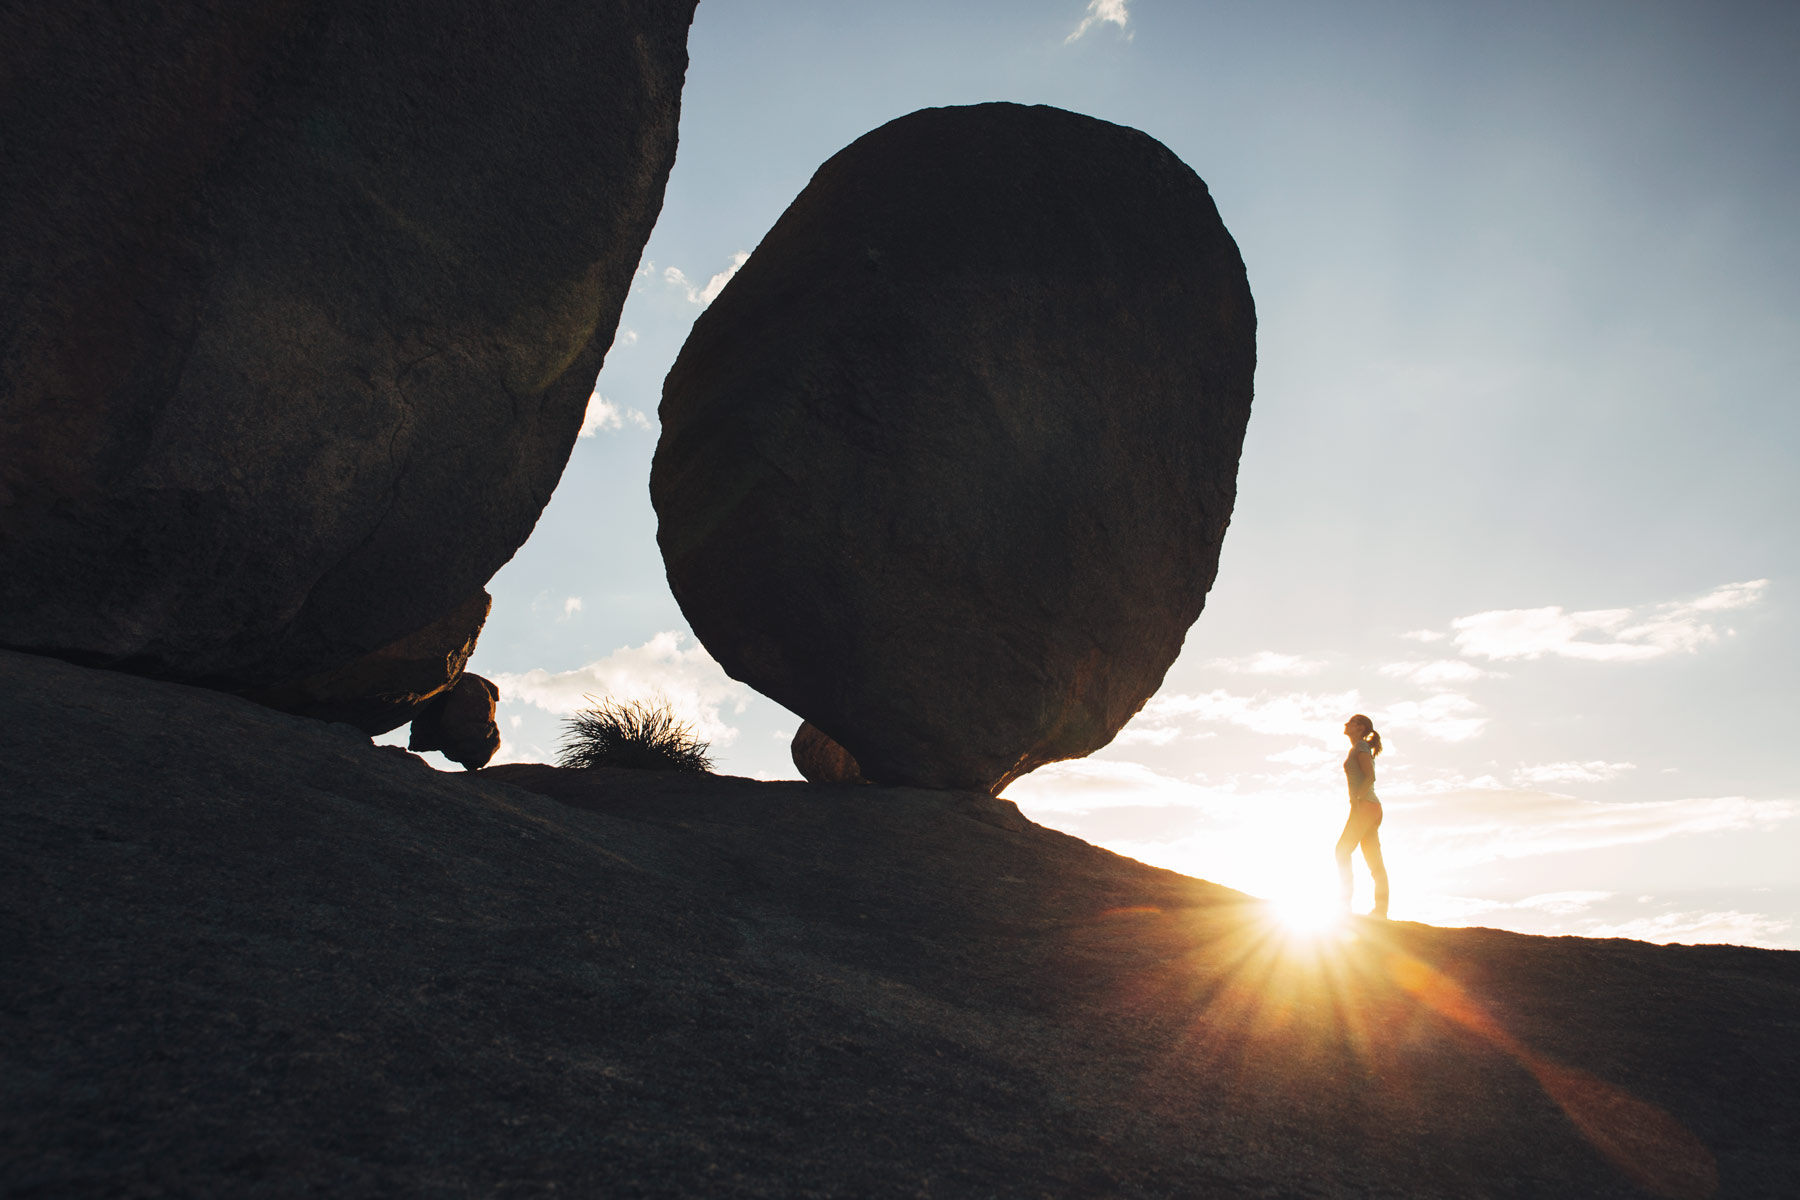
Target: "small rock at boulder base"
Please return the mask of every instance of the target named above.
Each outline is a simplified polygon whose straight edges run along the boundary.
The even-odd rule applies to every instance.
[[[803,722],[797,731],[791,745],[791,756],[796,767],[807,781],[816,783],[867,784],[855,757],[811,722]]]
[[[241,692],[298,687],[426,628],[473,596],[528,537],[568,458],[672,166],[694,0],[470,0],[448,7],[419,0],[116,3],[70,0],[0,11],[5,153],[0,153],[0,645]],[[361,696],[316,715],[364,721]]]
[[[502,742],[495,718],[495,706],[499,697],[497,686],[483,677],[464,671],[457,682],[426,704],[412,720],[408,748],[414,751],[437,751],[469,770],[476,770],[488,763]]]
[[[998,791],[1032,768],[1103,747],[1158,688],[1211,588],[1231,510],[1255,367],[1255,312],[1242,260],[1201,178],[1147,134],[1055,108],[986,104],[916,111],[865,135],[825,163],[694,327],[665,383],[651,490],[670,585],[694,632],[729,673],[830,732],[875,783]]]

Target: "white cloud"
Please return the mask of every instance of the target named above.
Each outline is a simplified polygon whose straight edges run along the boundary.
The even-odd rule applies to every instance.
[[[1370,714],[1378,729],[1386,731],[1389,727],[1416,731],[1435,740],[1450,742],[1462,742],[1478,736],[1488,723],[1488,717],[1476,715],[1482,710],[1464,694],[1448,691],[1441,691],[1422,700],[1397,702],[1376,713]]]
[[[1534,910],[1561,916],[1573,915],[1611,897],[1614,893],[1602,891],[1565,891],[1535,895],[1516,902],[1509,907]]]
[[[1764,579],[1724,585],[1683,607],[1696,611],[1707,612],[1724,611],[1748,607],[1759,602],[1771,581]]]
[[[1175,737],[1162,731],[1195,723],[1225,723],[1267,735],[1304,737],[1335,746],[1347,718],[1362,709],[1362,699],[1356,690],[1337,693],[1293,692],[1244,696],[1217,689],[1206,693],[1158,695],[1149,702],[1127,730],[1137,729],[1124,743],[1168,744]],[[1439,741],[1462,742],[1479,735],[1489,721],[1478,705],[1459,692],[1440,691],[1422,700],[1397,702],[1381,709],[1367,710],[1378,729],[1412,730]]]
[[[628,328],[623,328],[618,331],[614,341],[614,346],[629,346],[635,344],[638,340],[638,335],[635,330]]]
[[[1407,679],[1417,685],[1428,688],[1467,684],[1494,674],[1459,659],[1439,659],[1428,661],[1408,661],[1387,664],[1378,669],[1384,675]]]
[[[1692,602],[1667,602],[1642,609],[1623,608],[1568,612],[1558,606],[1530,609],[1494,610],[1456,619],[1452,624],[1457,648],[1464,654],[1493,660],[1534,659],[1548,655],[1595,661],[1643,661],[1678,653],[1691,653],[1719,638],[1709,619],[1713,615],[1759,603],[1770,581],[1756,580],[1724,585]]]
[[[1382,773],[1379,791],[1384,797],[1391,798],[1398,796],[1433,796],[1467,790],[1506,790],[1508,785],[1492,774],[1469,777],[1457,772],[1439,772],[1422,779],[1410,777],[1411,773],[1403,764]]]
[[[1441,894],[1431,896],[1417,909],[1415,918],[1434,924],[1457,926],[1476,924],[1493,927],[1525,926],[1524,932],[1542,932],[1546,918],[1565,918],[1574,917],[1613,897],[1611,892],[1573,890],[1533,895],[1518,901]],[[1548,922],[1563,932],[1569,932],[1573,926],[1567,920]]]
[[[562,620],[567,620],[575,613],[582,610],[582,598],[578,596],[572,596],[566,598],[563,604]]]
[[[1438,894],[1423,896],[1409,910],[1409,918],[1442,925],[1489,925],[1529,932],[1601,938],[1618,937],[1658,942],[1726,943],[1774,948],[1795,948],[1793,922],[1757,913],[1726,911],[1673,912],[1621,920],[1596,914],[1594,909],[1620,909],[1613,893],[1598,891],[1570,891],[1541,894],[1510,902],[1499,900]],[[1642,894],[1634,899],[1640,905],[1652,902],[1654,897]]]
[[[641,646],[621,648],[605,658],[570,671],[551,673],[540,668],[522,673],[493,675],[504,701],[528,703],[555,714],[571,714],[589,703],[587,697],[642,701],[666,698],[677,715],[692,726],[697,735],[715,744],[728,743],[738,732],[723,719],[724,708],[743,713],[749,689],[728,677],[701,645],[682,650],[687,634],[673,631],[658,633]]]
[[[1199,807],[1221,815],[1233,803],[1229,793],[1163,775],[1142,764],[1115,760],[1089,758],[1051,763],[1013,782],[1004,794],[1029,814],[1075,814],[1122,807]]]
[[[578,437],[592,437],[604,430],[617,430],[628,424],[648,430],[652,425],[646,415],[637,409],[617,405],[603,397],[597,389],[591,394]]]
[[[1414,630],[1399,635],[1403,638],[1424,643],[1431,643],[1444,640],[1447,635],[1441,632],[1429,630]]]
[[[1800,814],[1800,804],[1776,800],[1752,800],[1739,796],[1639,802],[1595,802],[1544,791],[1482,786],[1449,791],[1396,804],[1398,811],[1382,833],[1417,859],[1440,868],[1497,860],[1651,842],[1673,837],[1773,828]]]
[[[1116,735],[1112,744],[1117,746],[1138,745],[1167,746],[1183,735],[1183,730],[1173,725],[1139,725],[1135,723],[1129,724]]]
[[[1071,43],[1084,35],[1092,28],[1101,23],[1114,23],[1122,30],[1126,29],[1128,22],[1127,0],[1090,0],[1083,19],[1065,40],[1065,44]]]
[[[1174,739],[1163,730],[1207,723],[1229,724],[1264,735],[1305,737],[1332,746],[1338,745],[1344,723],[1353,713],[1364,711],[1362,698],[1356,690],[1334,693],[1290,692],[1244,696],[1218,689],[1206,693],[1157,695],[1151,699],[1133,723],[1141,731],[1125,742],[1152,742],[1161,746]],[[1461,693],[1442,691],[1418,701],[1405,701],[1366,711],[1384,733],[1390,727],[1418,732],[1437,741],[1461,742],[1478,735],[1488,722],[1477,705]]]
[[[1792,949],[1794,942],[1782,935],[1792,928],[1793,922],[1758,914],[1728,911],[1671,913],[1614,924],[1591,923],[1581,930],[1582,936],[1628,938],[1660,943],[1706,944],[1719,943]]]
[[[1283,751],[1265,756],[1270,761],[1299,767],[1316,766],[1338,761],[1341,756],[1333,751],[1316,746],[1302,743]]]
[[[1521,765],[1513,774],[1514,781],[1522,785],[1548,785],[1558,783],[1590,783],[1607,782],[1628,771],[1637,769],[1635,764],[1627,762],[1611,763],[1602,761],[1580,762],[1569,761],[1534,765]]]
[[[1206,666],[1238,674],[1290,676],[1301,676],[1314,673],[1327,665],[1324,661],[1268,651],[1260,651],[1253,654],[1236,658],[1210,660]]]
[[[696,287],[677,266],[664,269],[663,276],[666,282],[681,289],[690,303],[706,305],[716,298],[730,280],[749,258],[748,252],[739,251],[733,254],[731,265],[711,277],[704,287]]]
[[[1148,702],[1138,718],[1151,726],[1188,721],[1228,723],[1262,734],[1309,737],[1328,742],[1340,737],[1343,724],[1360,706],[1360,695],[1355,691],[1320,694],[1301,692],[1241,696],[1218,689],[1205,693],[1158,695]]]

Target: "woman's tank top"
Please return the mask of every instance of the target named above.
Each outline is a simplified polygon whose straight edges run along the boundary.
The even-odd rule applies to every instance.
[[[1372,748],[1366,743],[1355,743],[1352,747],[1352,753],[1367,755],[1366,760],[1361,764],[1363,770],[1367,772],[1370,788],[1365,798],[1365,802],[1379,804],[1380,802],[1373,790],[1373,783],[1375,774],[1373,763],[1374,758]],[[1348,759],[1345,764],[1345,769],[1347,784],[1353,781],[1351,775],[1351,764]]]

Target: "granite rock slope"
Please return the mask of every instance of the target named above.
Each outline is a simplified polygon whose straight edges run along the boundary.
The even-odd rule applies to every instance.
[[[353,733],[210,692],[0,652],[0,1194],[19,1197],[375,1195],[851,1196],[1788,1197],[1800,1165],[1800,954],[1367,924],[1322,952],[1282,941],[1241,895],[1124,859],[1036,825],[987,795],[524,765],[447,775]]]
[[[990,104],[918,111],[865,135],[825,163],[694,327],[665,383],[651,488],[670,585],[695,633],[726,670],[822,729],[876,782],[992,791],[1046,761],[1084,755],[1106,744],[1155,691],[1205,602],[1234,500],[1237,464],[1251,401],[1256,317],[1242,262],[1203,182],[1161,144],[1140,132],[1054,108]]]
[[[250,5],[67,3],[6,7],[0,22],[0,645],[235,690],[291,691],[458,614],[530,533],[568,458],[673,160],[693,0],[549,0],[545,3],[295,0]],[[447,651],[472,639],[480,621],[445,635]],[[370,724],[351,697],[336,714]]]

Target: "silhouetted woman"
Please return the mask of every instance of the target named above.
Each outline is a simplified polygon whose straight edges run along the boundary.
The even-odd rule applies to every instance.
[[[1335,852],[1340,875],[1343,904],[1347,911],[1351,906],[1354,889],[1351,861],[1352,851],[1360,845],[1374,884],[1374,905],[1371,915],[1386,918],[1389,902],[1389,886],[1378,833],[1383,817],[1382,806],[1374,791],[1375,776],[1374,758],[1382,752],[1381,738],[1366,715],[1356,714],[1344,725],[1344,732],[1352,744],[1344,763],[1351,809]]]

